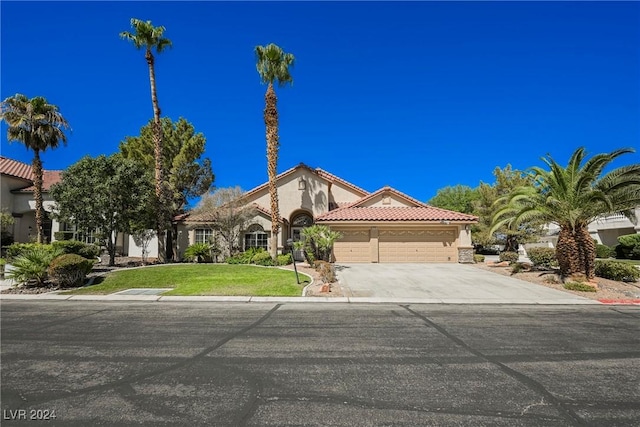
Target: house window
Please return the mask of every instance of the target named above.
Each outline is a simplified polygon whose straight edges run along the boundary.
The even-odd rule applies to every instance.
[[[87,244],[98,244],[98,240],[96,236],[97,230],[93,228],[89,228],[89,229],[82,231],[78,231],[77,237],[77,241],[78,240]]]
[[[211,229],[195,229],[195,243],[211,243],[213,240],[213,230]]]
[[[268,248],[268,234],[264,231],[263,227],[257,224],[252,224],[247,230],[244,236],[244,250],[251,248],[261,248],[267,250]]]
[[[299,227],[307,227],[313,225],[313,221],[312,217],[307,214],[298,214],[292,221],[292,226]]]

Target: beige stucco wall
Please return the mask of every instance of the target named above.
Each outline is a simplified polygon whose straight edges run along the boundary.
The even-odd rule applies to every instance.
[[[294,172],[278,181],[278,195],[280,215],[286,219],[291,221],[291,215],[297,211],[304,210],[310,213],[315,217],[328,211],[330,201],[341,202],[354,202],[363,196],[339,184],[331,184],[331,195],[328,182],[311,171],[303,168]],[[265,188],[246,201],[250,203],[255,203],[270,210],[270,200],[268,189]],[[299,181],[302,177],[305,182],[305,190],[299,190]]]
[[[382,193],[371,199],[362,204],[363,207],[412,207],[417,206],[413,203],[409,203],[407,200],[390,193]]]

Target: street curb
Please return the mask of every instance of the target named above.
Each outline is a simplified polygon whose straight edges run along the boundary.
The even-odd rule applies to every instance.
[[[429,304],[452,305],[592,305],[621,304],[621,302],[604,303],[600,301],[586,299],[580,302],[574,299],[542,300],[531,300],[481,299],[435,299],[401,298],[346,297],[271,297],[249,296],[172,296],[150,295],[121,295],[116,294],[104,295],[62,295],[55,293],[46,293],[35,295],[13,294],[0,294],[0,300],[12,300],[35,301],[51,300],[64,301],[116,301],[120,302],[129,301],[164,302],[225,302],[248,303],[302,303],[377,304]]]

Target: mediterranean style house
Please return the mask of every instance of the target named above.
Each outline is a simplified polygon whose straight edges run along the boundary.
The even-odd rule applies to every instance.
[[[471,239],[470,225],[476,222],[478,217],[433,207],[419,201],[390,187],[385,187],[371,193],[326,171],[301,164],[278,175],[277,181],[280,215],[280,229],[277,239],[279,252],[287,252],[287,239],[299,240],[303,229],[313,224],[324,224],[344,235],[334,246],[335,261],[347,263],[424,262],[473,262],[473,250]],[[270,205],[268,184],[264,183],[244,194],[243,203],[255,205],[256,213],[242,233],[237,245],[243,250],[253,247],[268,249],[271,230],[271,215],[266,207]],[[194,215],[186,215],[178,226],[179,247],[184,248],[190,244],[208,241],[214,237],[214,231],[206,226],[207,220]]]
[[[3,212],[10,213],[14,219],[13,224],[9,225],[7,231],[12,235],[15,242],[29,242],[35,240],[37,233],[36,229],[35,212],[34,185],[31,165],[4,157],[0,157],[0,207]],[[55,183],[60,181],[61,171],[44,170],[43,175],[43,205],[45,212],[45,219],[43,229],[45,242],[52,242],[54,233],[60,229],[60,224],[50,217],[54,203],[49,194],[50,187]]]

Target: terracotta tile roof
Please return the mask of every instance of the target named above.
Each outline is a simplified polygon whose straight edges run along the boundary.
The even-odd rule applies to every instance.
[[[32,165],[4,157],[0,157],[0,173],[10,176],[15,177],[29,181],[30,184],[24,188],[16,190],[18,192],[34,192],[33,180]],[[53,184],[60,182],[61,178],[61,171],[51,170],[43,170],[43,191],[48,191]]]
[[[330,182],[338,182],[351,189],[362,194],[363,196],[369,194],[367,191],[348,182],[330,173],[319,168],[313,168],[303,163],[302,163],[289,169],[277,175],[276,180],[279,180],[293,173],[301,168],[306,169],[324,179]],[[268,188],[268,181],[246,192],[243,197],[248,197],[264,189]]]
[[[335,221],[382,221],[386,222],[399,221],[456,221],[473,222],[477,221],[477,217],[465,214],[425,205],[426,206],[410,207],[347,207],[328,212],[316,218],[316,222]]]
[[[32,166],[28,164],[4,157],[0,156],[0,173],[6,175],[19,178],[26,180],[31,181],[33,180],[32,171]]]
[[[45,170],[43,173],[43,191],[49,191],[52,185],[60,182],[62,178],[61,171]],[[26,188],[17,191],[24,192],[33,192],[36,188],[32,185]]]

